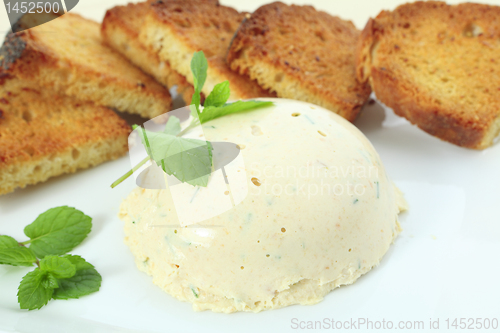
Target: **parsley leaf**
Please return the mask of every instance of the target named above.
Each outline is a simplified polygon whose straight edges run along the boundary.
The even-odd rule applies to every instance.
[[[19,246],[17,247],[2,249],[0,249],[0,264],[4,264],[16,266],[34,266],[32,265],[38,261],[35,255],[29,248]]]
[[[194,92],[192,98],[191,104],[195,105],[197,113],[200,114],[199,106],[201,102],[201,92],[207,77],[208,63],[203,51],[198,51],[200,52],[195,52],[191,61],[191,70],[193,74],[193,80]]]
[[[224,105],[229,98],[230,94],[229,81],[224,81],[224,82],[217,84],[212,91],[205,100],[204,102],[204,106],[205,108],[209,106],[215,107],[219,107]]]
[[[257,109],[257,108],[266,107],[273,105],[273,102],[263,101],[256,101],[252,100],[250,101],[238,101],[233,103],[227,104],[221,107],[205,107],[199,118],[202,124],[214,119],[234,113]]]
[[[153,132],[145,130],[141,128],[141,138],[143,143],[148,149],[150,158],[154,160],[158,166],[162,168],[167,174],[172,175],[182,182],[186,182],[195,186],[207,186],[212,166],[212,148],[210,143],[202,140],[178,137],[162,132]]]
[[[26,309],[30,310],[39,309],[46,304],[51,298],[53,294],[54,289],[46,287],[47,283],[43,281],[45,281],[47,277],[47,273],[42,271],[38,268],[34,269],[36,270],[30,272],[24,276],[22,280],[18,289],[18,301],[20,305],[21,309]]]
[[[6,249],[20,246],[18,242],[13,238],[9,236],[5,235],[0,235],[0,249]]]
[[[39,215],[35,221],[29,225],[25,227],[24,232],[31,240],[23,243],[24,244],[30,243],[30,249],[34,252],[37,257],[42,258],[48,255],[58,255],[66,253],[82,242],[90,231],[92,224],[92,219],[76,209],[68,206],[62,206],[50,209]]]
[[[71,262],[69,259],[62,257],[50,255],[52,256],[47,256],[40,261],[40,268],[42,271],[50,273],[54,278],[59,279],[69,278],[75,275],[76,271],[76,267]]]
[[[67,259],[75,266],[76,270],[75,275],[69,278],[59,280],[59,288],[54,290],[53,299],[73,299],[90,294],[99,290],[101,285],[102,277],[92,265],[79,256],[73,255],[66,255],[62,257]]]

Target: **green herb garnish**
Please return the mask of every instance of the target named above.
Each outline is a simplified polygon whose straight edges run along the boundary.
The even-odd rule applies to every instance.
[[[195,290],[192,286],[191,289],[193,293],[196,298],[199,298],[198,292],[197,294]]]
[[[91,230],[91,218],[85,215],[77,209],[66,206],[62,206],[50,209],[44,213],[40,214],[34,222],[25,227],[24,232],[31,239],[23,242],[18,242],[10,236],[0,235],[0,264],[19,266],[38,266],[33,270],[24,276],[18,288],[18,300],[21,309],[38,309],[47,304],[50,299],[64,299],[77,298],[98,291],[102,280],[101,276],[92,265],[79,256],[73,255],[61,255],[66,253],[82,242]]]
[[[141,128],[141,139],[147,151],[150,158],[168,174],[174,176],[182,182],[186,182],[192,185],[207,186],[212,164],[212,151],[210,143],[206,141],[179,137],[175,135],[166,133],[172,123],[180,123],[177,117],[170,117],[164,132],[153,132],[147,131]]]
[[[202,124],[211,120],[234,113],[252,110],[261,107],[273,105],[273,102],[253,101],[237,101],[237,102],[225,104],[219,107],[205,106],[204,110],[199,117]]]
[[[50,209],[39,215],[35,221],[24,228],[24,233],[31,239],[24,244],[30,244],[30,250],[34,252],[37,257],[42,258],[47,255],[59,255],[67,253],[84,240],[91,229],[91,218],[83,214],[83,212],[73,208],[64,206]]]
[[[67,299],[78,298],[89,294],[99,290],[102,278],[92,265],[79,256],[75,255],[65,255],[64,258],[66,258],[76,267],[76,273],[71,277],[59,281],[59,288],[54,290],[53,299]]]
[[[191,63],[191,69],[193,76],[194,93],[191,102],[193,106],[191,110],[192,122],[182,131],[178,117],[170,116],[163,132],[150,132],[134,124],[134,130],[140,128],[141,140],[146,149],[148,156],[110,186],[113,188],[130,176],[143,165],[151,159],[168,174],[174,176],[180,181],[196,186],[207,187],[212,168],[212,147],[210,142],[201,140],[182,138],[183,134],[196,127],[208,121],[234,113],[252,110],[257,108],[271,106],[274,102],[258,101],[239,101],[232,103],[226,103],[230,96],[229,82],[225,81],[216,85],[212,91],[205,99],[203,112],[200,112],[201,92],[207,77],[208,64],[204,52],[200,51],[194,53]]]
[[[208,64],[207,60],[202,51],[198,52],[195,52],[191,61],[191,70],[193,74],[193,79],[194,93],[191,102],[195,107],[198,115],[200,112],[199,108],[201,101],[201,91],[203,87],[207,77]]]

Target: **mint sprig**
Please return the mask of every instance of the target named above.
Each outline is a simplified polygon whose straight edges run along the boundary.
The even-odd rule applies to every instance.
[[[163,132],[151,132],[139,127],[139,133],[148,156],[124,175],[114,182],[110,187],[114,188],[151,159],[168,174],[174,176],[180,181],[196,186],[207,186],[212,167],[212,147],[209,141],[182,138],[183,134],[196,127],[211,120],[234,113],[242,112],[273,105],[273,102],[252,100],[248,101],[239,101],[232,103],[226,103],[230,96],[230,83],[225,81],[214,86],[213,90],[205,99],[203,112],[200,109],[201,93],[207,77],[208,63],[203,51],[194,53],[191,63],[191,71],[193,75],[193,82],[194,90],[191,110],[192,122],[182,131],[178,117],[170,116]],[[134,130],[138,128],[135,124]]]
[[[207,60],[202,51],[198,52],[195,52],[191,61],[191,70],[193,74],[193,80],[194,92],[192,97],[191,104],[195,106],[198,115],[200,111],[199,107],[201,102],[201,92],[207,78],[208,64]]]
[[[53,208],[39,215],[33,223],[25,227],[24,232],[31,239],[23,244],[31,243],[30,248],[40,259],[47,255],[60,255],[68,252],[83,241],[91,229],[91,218],[85,215],[80,211],[70,207],[63,206],[61,207]]]
[[[76,267],[76,274],[70,278],[64,279],[59,281],[59,288],[54,290],[53,299],[76,299],[94,292],[98,291],[101,285],[101,277],[93,265],[92,265],[79,256],[75,255],[67,255],[63,257],[67,259]]]
[[[38,260],[34,253],[28,248],[22,247],[17,246],[17,247],[2,249],[0,251],[0,264],[10,265],[15,266],[32,266]]]
[[[0,249],[6,249],[20,246],[20,244],[13,238],[9,236],[4,235],[0,235]]]
[[[76,271],[76,267],[72,264],[70,260],[66,258],[57,256],[47,256],[40,261],[40,269],[52,275],[54,278],[59,279],[69,278],[75,275]]]
[[[150,158],[169,175],[173,175],[182,182],[186,182],[192,185],[202,186],[206,187],[208,183],[208,179],[211,172],[212,160],[212,149],[209,142],[196,139],[178,137],[170,133],[180,133],[180,127],[178,117],[171,116],[168,121],[164,132],[153,132],[142,129],[139,132],[141,136],[141,140],[147,151]],[[136,124],[133,128],[137,128]]]
[[[202,50],[194,53],[191,63],[191,70],[193,75],[194,87],[194,92],[192,102],[198,112],[199,119],[199,123],[202,124],[210,120],[216,119],[216,118],[234,113],[256,109],[262,107],[266,107],[274,105],[274,102],[253,100],[245,101],[239,101],[231,103],[226,103],[230,96],[230,83],[227,81],[215,85],[212,91],[205,100],[204,104],[204,108],[202,112],[199,111],[199,107],[201,98],[200,94],[207,76],[206,72],[208,67],[204,67],[207,61]]]
[[[50,209],[39,215],[35,221],[24,229],[25,233],[31,239],[20,243],[10,236],[0,235],[0,264],[19,266],[32,266],[36,264],[36,268],[24,276],[18,288],[18,300],[21,309],[33,310],[42,308],[51,298],[58,299],[78,298],[99,290],[102,279],[100,275],[91,264],[87,263],[83,258],[73,255],[59,256],[69,251],[82,242],[91,229],[91,218],[74,208],[65,206]]]
[[[181,131],[181,128],[180,121],[177,117],[173,116],[170,116],[166,125],[164,132],[166,134],[174,136],[178,135]]]
[[[216,85],[212,91],[207,97],[204,102],[204,107],[220,107],[224,105],[227,101],[229,99],[230,95],[229,81],[225,81]]]
[[[199,115],[200,123],[204,123],[217,118],[231,114],[241,112],[252,110],[259,108],[266,107],[273,105],[273,102],[255,101],[237,101],[237,102],[226,104],[219,107],[205,106],[203,112]]]
[[[38,268],[34,269],[36,270],[30,272],[24,276],[20,284],[18,291],[18,300],[21,309],[26,309],[30,310],[39,309],[43,306],[46,305],[51,298],[54,290],[53,288],[47,287],[47,273],[42,271]]]

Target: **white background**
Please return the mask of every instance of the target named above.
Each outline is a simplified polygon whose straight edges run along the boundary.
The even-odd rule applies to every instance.
[[[208,312],[194,313],[190,304],[177,301],[153,285],[150,278],[136,269],[131,253],[123,243],[122,222],[116,217],[120,203],[135,185],[130,179],[112,191],[108,185],[130,168],[128,157],[71,175],[60,176],[44,183],[0,197],[0,232],[24,240],[22,229],[42,212],[52,207],[63,205],[73,206],[93,217],[93,230],[87,239],[73,251],[94,264],[104,278],[100,292],[79,300],[53,301],[39,311],[20,311],[16,296],[18,283],[29,269],[14,267],[0,267],[0,330],[24,332],[222,332],[293,332],[291,318],[303,321],[331,318],[344,321],[361,317],[374,321],[391,320],[396,327],[399,321],[423,321],[427,332],[430,318],[440,319],[440,329],[446,328],[446,318],[500,318],[500,144],[483,151],[468,150],[441,141],[419,130],[377,103],[366,108],[356,124],[372,142],[381,156],[389,175],[405,194],[411,210],[401,216],[403,231],[382,261],[381,265],[358,280],[354,285],[338,289],[329,294],[322,303],[312,306],[294,306],[283,309],[258,313],[239,313],[228,315]],[[311,1],[284,1],[299,4],[312,4],[317,8],[353,21],[361,30],[369,17],[375,17],[381,9],[394,9],[400,1]],[[107,8],[126,1],[81,0],[74,11],[100,22]],[[240,10],[253,11],[265,1],[221,0],[222,4],[233,6]],[[10,30],[4,7],[0,11],[0,32]],[[500,0],[488,2],[500,5]]]

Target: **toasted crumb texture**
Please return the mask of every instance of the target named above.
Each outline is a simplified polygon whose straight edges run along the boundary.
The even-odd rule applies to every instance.
[[[429,1],[402,5],[393,11],[384,11],[367,23],[358,46],[357,65],[357,75],[360,80],[369,81],[379,100],[394,109],[395,113],[406,118],[431,135],[460,146],[477,149],[483,149],[493,144],[500,131],[500,7],[467,3],[451,6],[443,2],[435,2]]]
[[[139,34],[144,18],[148,11],[151,3],[145,2],[134,4],[129,4],[125,6],[117,6],[108,10],[101,25],[101,34],[105,43],[155,79],[169,89],[177,86],[177,93],[182,95],[186,104],[190,104],[192,95],[194,91],[192,84],[188,83],[184,76],[181,75],[172,69],[168,61],[160,61],[159,55],[149,47],[141,42],[139,38]]]
[[[6,80],[4,76],[0,83],[0,194],[8,193],[31,184],[42,182],[52,177],[97,165],[105,161],[115,159],[125,154],[128,148],[127,139],[131,127],[110,109],[87,102],[81,102],[66,96],[60,96],[46,89],[35,90],[17,79]]]
[[[245,15],[229,7],[218,5],[210,1],[176,0],[153,2],[145,19],[140,34],[140,40],[154,50],[162,61],[168,61],[174,69],[186,78],[192,85],[193,83],[190,67],[191,58],[194,52],[202,50],[207,58],[209,66],[207,79],[202,92],[206,95],[210,93],[215,85],[226,80],[230,81],[231,94],[230,99],[234,100],[261,97],[271,97],[275,95],[263,89],[254,81],[245,76],[231,70],[227,64],[225,58],[231,39]]]
[[[170,110],[172,101],[168,90],[133,65],[118,53],[103,44],[100,34],[100,27],[98,23],[85,19],[78,15],[69,13],[42,25],[20,32],[8,34],[0,51],[0,70],[4,73],[32,82],[36,82],[37,86],[50,88],[60,94],[71,96],[83,101],[92,101],[98,104],[150,118],[157,116]],[[27,14],[20,19],[19,24],[29,26],[32,21],[40,18]]]
[[[275,91],[279,97],[301,100],[322,106],[339,114],[348,120],[353,121],[368,98],[371,91],[368,84],[361,84],[356,80],[354,55],[359,32],[352,23],[316,10],[310,6],[288,6],[278,1],[261,7],[243,22],[232,42],[228,53],[227,60],[233,70],[237,70],[242,74],[247,74],[265,88]]]

